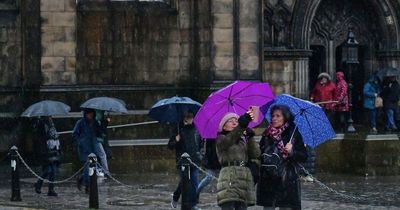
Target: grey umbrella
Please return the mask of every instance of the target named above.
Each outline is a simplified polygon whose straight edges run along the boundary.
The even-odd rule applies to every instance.
[[[105,111],[114,112],[127,113],[128,111],[125,106],[125,102],[119,99],[108,97],[95,97],[97,98],[93,98],[86,101],[79,107],[83,108],[87,108],[101,110]]]
[[[57,101],[48,100],[44,100],[34,104],[28,107],[21,115],[23,117],[31,117],[46,116],[63,115],[67,114],[70,110],[70,106],[69,106],[64,103]]]
[[[378,71],[376,74],[381,80],[385,77],[400,76],[400,69],[396,68],[392,68],[391,67],[387,68],[384,68]]]

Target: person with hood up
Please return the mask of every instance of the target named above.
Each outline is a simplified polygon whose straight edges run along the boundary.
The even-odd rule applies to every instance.
[[[55,127],[51,116],[47,116],[45,117],[40,117],[34,127],[36,131],[37,135],[36,143],[35,147],[37,147],[39,151],[39,157],[42,167],[42,171],[41,178],[48,178],[49,181],[54,181],[61,160],[62,154],[59,141],[57,132]],[[35,192],[39,194],[41,193],[41,188],[43,184],[43,180],[38,179],[36,183],[34,184]],[[54,190],[54,184],[49,182],[48,187],[48,196],[59,196]]]
[[[181,155],[184,153],[188,153],[191,159],[196,165],[200,165],[202,157],[200,152],[201,142],[200,143],[201,138],[198,133],[193,122],[194,114],[190,112],[186,112],[184,115],[183,124],[180,128],[177,135],[171,137],[168,143],[168,149],[176,149],[176,155],[177,167],[179,171],[179,181],[178,185],[176,189],[173,193],[173,197],[171,203],[171,208],[177,208],[179,199],[181,195],[182,191],[182,179],[183,175],[181,169]],[[190,204],[191,206],[191,210],[201,210],[197,206],[198,200],[197,193],[199,170],[195,166],[191,165],[189,171],[190,169],[190,183],[188,195]]]
[[[334,100],[336,85],[331,80],[331,76],[327,73],[323,72],[318,75],[318,80],[313,89],[310,95],[310,99],[311,101],[316,103],[320,103],[320,105],[324,110],[330,120],[332,120],[334,108],[335,103],[333,102]]]
[[[83,118],[77,121],[74,127],[72,135],[73,139],[76,141],[77,145],[78,155],[80,160],[84,165],[88,159],[88,155],[95,152],[95,145],[97,142],[96,132],[97,128],[97,124],[95,121],[95,111],[92,109],[84,109],[83,114]],[[89,191],[89,169],[88,165],[86,165],[80,177],[78,177],[77,184],[78,189],[81,190],[82,185],[86,186],[85,187],[85,192],[88,193]]]
[[[365,84],[363,90],[364,101],[363,105],[364,107],[368,112],[369,119],[370,125],[370,133],[373,134],[377,134],[378,130],[377,129],[377,125],[376,120],[377,122],[377,116],[378,108],[376,108],[375,104],[375,100],[378,96],[381,90],[380,86],[380,82],[379,78],[375,75],[371,75],[368,80]]]
[[[301,209],[301,193],[299,177],[299,163],[305,162],[308,156],[306,148],[301,135],[294,123],[294,118],[289,108],[284,105],[274,105],[271,109],[271,123],[267,128],[262,136],[259,145],[262,153],[261,158],[260,179],[257,188],[257,205],[264,206],[264,210],[275,209],[277,206],[280,209]],[[269,161],[273,159],[278,161]]]
[[[385,111],[386,115],[386,121],[385,130],[388,132],[398,131],[395,121],[395,117],[394,116],[395,114],[398,110],[397,105],[398,107],[399,95],[400,87],[397,81],[395,76],[391,76],[393,77],[387,77],[382,91],[380,94],[383,100],[383,107]]]
[[[254,117],[253,109],[249,109],[249,111],[240,117],[234,113],[226,113],[219,123],[219,133],[216,140],[216,148],[218,159],[222,167],[219,176],[217,186],[217,201],[222,210],[242,210],[247,209],[247,206],[255,204],[255,193],[253,177],[251,170],[247,166],[251,162],[259,164],[260,151],[253,137],[255,133],[247,127]]]
[[[335,103],[336,119],[337,125],[341,126],[341,131],[344,132],[346,127],[347,121],[347,116],[349,109],[348,85],[345,79],[344,73],[342,71],[338,71],[336,74],[336,79],[337,81],[335,93],[335,101],[337,101],[336,105]]]

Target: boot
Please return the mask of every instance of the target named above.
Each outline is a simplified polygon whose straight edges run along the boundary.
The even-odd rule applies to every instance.
[[[59,195],[53,190],[49,190],[47,194],[49,196],[55,196],[55,197]]]
[[[34,185],[34,189],[37,194],[41,194],[41,187],[42,185],[40,181],[36,182]]]

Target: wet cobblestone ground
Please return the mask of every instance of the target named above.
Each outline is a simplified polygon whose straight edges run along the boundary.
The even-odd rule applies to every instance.
[[[323,182],[337,190],[343,193],[360,196],[368,200],[359,202],[351,200],[346,200],[322,188],[315,183],[306,182],[302,184],[302,201],[303,209],[384,209],[400,209],[400,177],[366,177],[324,174],[318,174],[317,177]],[[124,209],[159,210],[171,209],[170,204],[171,194],[175,187],[177,180],[175,174],[157,173],[152,174],[118,175],[114,175],[117,179],[124,183],[131,185],[133,187],[128,187],[120,185],[110,179],[104,180],[99,180],[99,191],[100,209],[111,209],[115,210]],[[55,198],[46,196],[47,189],[46,186],[42,190],[43,194],[38,194],[34,193],[33,188],[34,178],[25,173],[21,179],[21,202],[11,202],[10,180],[6,173],[0,174],[0,209],[4,210],[19,209],[87,209],[89,204],[87,195],[83,192],[78,191],[74,181],[69,182],[57,185],[56,190],[60,196]],[[203,209],[219,209],[216,204],[215,186],[217,182],[213,182],[213,185],[205,189],[205,192],[201,194],[199,207]],[[261,206],[248,207],[251,210],[262,209]]]

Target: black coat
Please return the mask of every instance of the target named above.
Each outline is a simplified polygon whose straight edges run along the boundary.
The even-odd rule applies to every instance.
[[[217,170],[221,169],[221,166],[218,160],[218,158],[216,150],[216,139],[211,139],[203,141],[203,146],[201,146],[205,149],[205,153],[203,159],[203,165],[206,169]]]
[[[383,100],[383,105],[385,109],[397,109],[397,104],[399,100],[399,97],[400,87],[397,81],[391,81],[393,82],[388,82],[383,88],[382,92],[380,94]]]
[[[176,142],[175,137],[176,136],[171,137],[168,143],[168,148],[171,149],[175,149],[176,153],[176,159],[177,167],[179,167],[180,163],[181,156],[184,152],[188,153],[192,161],[198,165],[200,165],[202,157],[200,151],[201,146],[200,137],[196,130],[194,125],[193,124],[191,125],[186,125],[182,126],[179,133],[181,138],[179,142]]]
[[[33,126],[35,135],[34,136],[34,149],[35,155],[37,159],[41,165],[46,165],[53,162],[60,162],[62,157],[62,153],[61,150],[57,150],[53,149],[53,150],[48,149],[47,142],[48,140],[53,139],[58,141],[58,135],[55,133],[50,131],[50,127],[55,126],[46,119],[42,118],[38,118],[34,124]]]
[[[299,170],[297,164],[299,162],[305,162],[307,158],[307,152],[301,135],[297,129],[294,135],[294,140],[292,140],[293,148],[292,154],[283,162],[286,169],[286,174],[285,178],[278,178],[267,175],[264,167],[260,167],[260,179],[257,188],[257,205],[264,206],[286,207],[294,209],[301,209],[301,200],[299,176]],[[260,147],[262,154],[274,148],[275,144],[273,139],[264,135],[260,142]],[[294,129],[294,126],[290,126],[282,134],[283,143],[286,145],[289,141]],[[263,165],[263,158],[261,158],[261,162]]]

